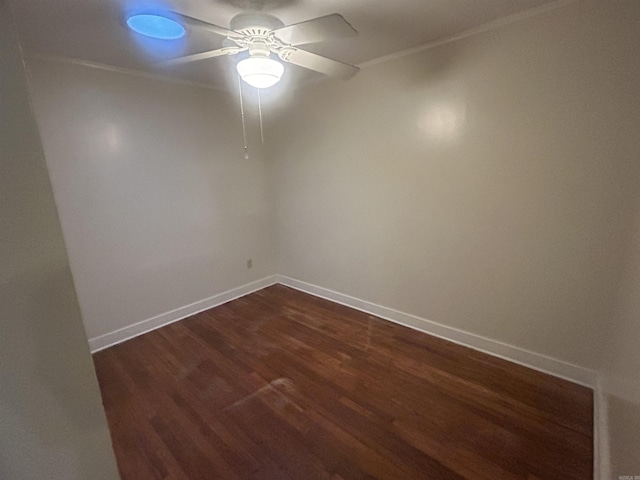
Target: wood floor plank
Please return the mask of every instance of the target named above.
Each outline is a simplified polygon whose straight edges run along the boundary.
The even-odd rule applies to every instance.
[[[592,478],[593,442],[593,397],[587,388],[418,332],[278,284],[95,354],[94,360],[122,480],[168,479],[293,480],[416,479],[584,480]]]

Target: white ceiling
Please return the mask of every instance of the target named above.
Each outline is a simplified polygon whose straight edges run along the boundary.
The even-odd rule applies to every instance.
[[[229,21],[247,5],[247,0],[14,0],[12,7],[25,53],[67,57],[119,67],[150,72],[159,71],[152,63],[158,60],[219,47],[223,39],[207,32],[191,30],[185,41],[172,42],[152,41],[140,42],[140,37],[128,31],[124,23],[125,14],[131,10],[145,8],[152,3],[225,27],[229,27]],[[287,25],[332,13],[340,13],[358,30],[359,36],[306,46],[304,48],[341,61],[357,65],[376,58],[451,36],[505,16],[554,2],[550,0],[259,0],[264,10],[278,17]],[[230,57],[220,57],[169,69],[162,72],[182,79],[222,86],[225,82],[225,72],[231,71]],[[298,81],[322,76],[320,74],[301,72],[299,68],[287,64],[288,74]]]

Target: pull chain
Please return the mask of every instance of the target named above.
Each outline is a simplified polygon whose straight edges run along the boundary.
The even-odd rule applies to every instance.
[[[258,94],[258,103],[259,115],[260,127],[261,139],[261,143],[264,144],[264,139],[263,120],[261,102],[261,98],[260,89],[257,90]]]
[[[246,126],[244,108],[242,83],[240,75],[238,75],[238,82],[240,99],[241,115],[243,133],[244,149],[244,157],[247,161],[249,158],[247,139]]]

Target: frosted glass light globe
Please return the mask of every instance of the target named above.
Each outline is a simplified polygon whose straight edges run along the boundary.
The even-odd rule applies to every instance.
[[[247,84],[260,89],[268,88],[279,82],[284,72],[284,66],[279,62],[267,57],[250,57],[237,63],[237,70],[241,77]]]

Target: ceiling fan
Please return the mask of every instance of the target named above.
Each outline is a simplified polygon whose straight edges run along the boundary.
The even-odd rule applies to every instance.
[[[219,36],[225,37],[225,47],[175,58],[157,63],[161,66],[174,66],[226,55],[236,55],[242,52],[248,52],[248,57],[237,63],[238,73],[245,82],[257,88],[267,88],[276,84],[281,79],[285,67],[274,58],[333,77],[349,79],[359,71],[358,67],[313,53],[297,47],[301,45],[354,36],[358,33],[341,15],[336,13],[287,26],[275,16],[258,11],[240,13],[231,20],[229,29],[212,24],[183,14],[172,12],[171,16],[180,24],[204,30]]]

